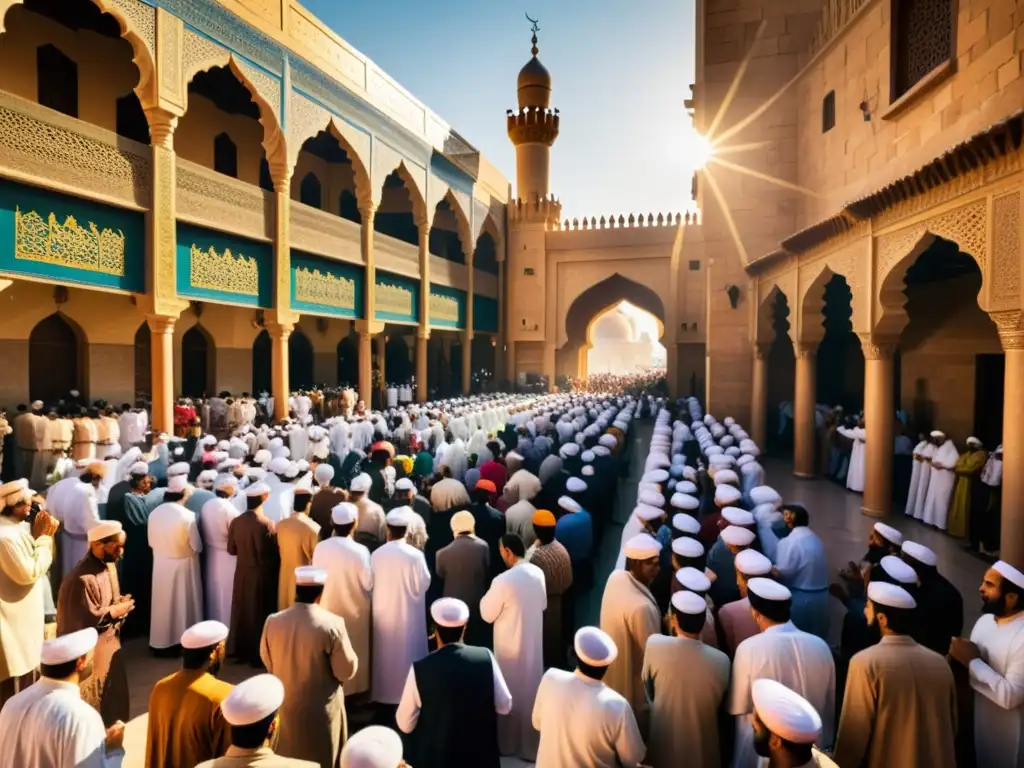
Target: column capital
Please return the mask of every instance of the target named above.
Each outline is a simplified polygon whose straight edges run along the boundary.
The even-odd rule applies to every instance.
[[[143,109],[149,125],[151,140],[151,146],[158,146],[173,150],[173,136],[178,120],[178,116],[166,109],[156,106]]]
[[[383,333],[385,327],[385,323],[378,321],[357,320],[354,324],[356,332],[362,335],[372,336]]]
[[[820,342],[814,341],[811,342],[805,341],[794,342],[794,349],[795,357],[799,359],[807,359],[815,357]]]
[[[289,322],[269,321],[265,321],[265,327],[270,335],[275,338],[285,337],[289,336],[294,329],[294,324]]]
[[[995,324],[1004,350],[1017,350],[1024,349],[1024,311],[1017,310],[994,312],[988,313]]]
[[[151,333],[158,334],[173,334],[175,326],[178,316],[172,315],[146,314],[145,318]]]
[[[898,339],[881,336],[875,336],[871,334],[857,334],[861,344],[863,355],[866,360],[885,360],[893,357],[898,346]]]

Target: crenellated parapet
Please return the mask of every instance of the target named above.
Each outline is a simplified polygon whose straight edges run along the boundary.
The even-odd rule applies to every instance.
[[[534,198],[530,200],[522,200],[508,201],[508,219],[510,226],[520,223],[544,223],[547,229],[558,229],[561,215],[561,203],[554,195],[543,198]]]
[[[555,228],[564,231],[577,230],[598,230],[615,229],[695,226],[700,224],[699,212],[676,213],[637,215],[632,214],[616,216],[566,219]]]
[[[558,137],[560,117],[556,110],[533,107],[525,107],[517,111],[509,111],[507,118],[507,129],[509,137],[513,144],[517,146],[530,143],[539,143],[551,146]]]

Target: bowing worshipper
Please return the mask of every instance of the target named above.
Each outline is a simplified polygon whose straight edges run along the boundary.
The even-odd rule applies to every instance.
[[[406,674],[412,663],[424,657],[428,652],[425,628],[427,592],[431,579],[424,554],[404,540],[412,512],[408,507],[398,507],[387,514],[387,542],[371,554],[374,588],[372,608],[372,678],[371,699],[376,703],[395,706],[400,702]]]
[[[904,588],[885,582],[873,581],[868,585],[868,599],[865,610],[868,623],[879,628],[881,639],[879,643],[856,654],[850,661],[834,757],[841,766],[901,766],[919,765],[940,768],[956,768],[956,752],[954,740],[957,724],[957,702],[953,675],[944,657],[918,644],[912,637],[918,604]]]
[[[309,483],[301,481],[295,487],[292,514],[278,523],[276,527],[280,561],[277,604],[278,610],[282,611],[291,606],[295,598],[295,584],[294,580],[297,568],[311,564],[314,551],[319,541],[319,527],[309,516],[308,512],[312,497],[312,489]]]
[[[279,574],[279,555],[274,524],[263,513],[262,506],[269,496],[270,488],[263,483],[256,483],[246,488],[246,510],[231,521],[228,530],[227,553],[236,557],[236,561],[231,600],[231,615],[228,654],[252,666],[262,666],[259,651],[259,638],[266,619],[275,610],[277,597],[277,581]]]
[[[204,547],[205,565],[203,581],[206,613],[212,619],[228,625],[231,619],[231,605],[236,565],[236,557],[228,552],[228,537],[231,523],[240,513],[234,502],[238,480],[232,475],[221,475],[215,482],[215,498],[204,504],[199,520]]]
[[[409,736],[409,755],[412,765],[424,768],[498,768],[501,763],[499,747],[499,715],[508,716],[513,706],[513,699],[498,662],[489,650],[465,644],[464,639],[470,616],[470,608],[460,600],[446,596],[434,602],[430,610],[438,649],[411,664],[396,715],[398,728]]]
[[[902,559],[915,570],[918,582],[916,597],[918,608],[913,635],[915,640],[922,645],[941,655],[948,653],[952,637],[959,637],[963,629],[963,598],[955,586],[939,573],[937,566],[938,557],[931,549],[912,541],[904,541],[902,549]]]
[[[276,750],[279,755],[312,761],[324,768],[332,768],[338,763],[340,752],[348,736],[344,685],[355,673],[359,663],[348,636],[345,620],[320,605],[328,575],[325,570],[310,566],[297,567],[292,580],[295,585],[295,601],[289,608],[269,616],[264,627],[261,642],[261,657],[268,671],[284,683],[285,699],[280,708],[280,732]]]
[[[372,486],[372,480],[369,475],[364,472],[353,478],[349,488],[349,501],[355,504],[359,509],[355,539],[368,548],[371,553],[387,541],[386,515],[384,509],[380,505],[369,498],[368,494]]]
[[[480,602],[492,582],[489,546],[474,534],[475,520],[471,512],[462,509],[451,518],[451,527],[454,538],[452,542],[437,552],[435,566],[436,575],[443,583],[443,597],[457,599],[469,607],[470,615],[466,632],[467,641],[472,645],[489,647],[491,643],[489,628],[480,615]]]
[[[741,599],[722,606],[718,609],[717,618],[723,643],[722,648],[731,659],[735,656],[736,649],[742,641],[757,634],[760,630],[752,615],[748,590],[748,579],[759,577],[770,577],[772,569],[772,562],[763,554],[748,548],[736,554],[735,561],[736,575]]]
[[[913,466],[907,501],[904,509],[905,513],[919,519],[923,519],[924,508],[931,477],[930,464],[937,448],[931,439],[922,434],[918,443],[913,450]]]
[[[259,674],[238,684],[221,703],[221,711],[230,728],[231,744],[224,755],[199,763],[195,768],[242,768],[246,766],[264,766],[276,768],[320,768],[317,762],[292,758],[277,754],[272,746],[278,740],[281,727],[278,715],[285,701],[285,688],[282,682],[272,674]]]
[[[87,533],[100,520],[97,491],[106,473],[106,466],[101,462],[92,462],[79,477],[79,482],[69,496],[62,521],[60,548],[62,563],[61,572],[65,575],[72,571],[75,566],[90,550]]]
[[[153,580],[152,599],[158,610],[152,612],[148,645],[153,649],[176,654],[180,638],[186,629],[203,619],[203,591],[199,555],[203,548],[196,516],[182,504],[187,488],[184,476],[177,476],[170,481],[162,504],[151,513],[148,524],[148,540],[153,553]]]
[[[649,586],[659,574],[661,544],[648,534],[642,532],[629,540],[623,550],[626,558],[624,570],[615,570],[608,577],[602,597],[600,615],[601,629],[610,636],[618,652],[605,677],[605,683],[629,702],[642,731],[647,727],[647,705],[642,683],[643,654],[649,637],[660,632],[661,616]]]
[[[492,458],[488,461],[483,462],[480,466],[480,479],[489,481],[494,484],[495,490],[493,493],[500,495],[508,478],[508,471],[504,462],[500,443],[493,440],[487,443],[487,448],[490,453]]]
[[[847,661],[856,653],[878,642],[881,638],[876,627],[868,625],[865,610],[867,599],[866,586],[873,581],[882,581],[902,586],[917,600],[917,574],[910,565],[897,556],[887,555],[879,563],[865,572],[864,593],[855,597],[850,597],[846,602],[847,609],[843,622],[841,637],[841,657]]]
[[[753,712],[752,724],[745,727],[752,732],[751,736],[757,755],[762,758],[761,764],[769,768],[836,768],[837,764],[814,747],[815,742],[820,742],[823,731],[823,718],[816,709],[807,699],[788,687],[771,679],[758,679],[753,682],[751,695]]]
[[[80,692],[94,671],[93,653],[97,643],[97,631],[90,627],[41,643],[41,679],[12,697],[0,711],[0,765],[21,768],[120,768],[123,760],[124,723],[119,721],[108,728],[94,709],[82,700]]]
[[[510,477],[505,486],[503,497],[509,504],[505,511],[506,532],[516,534],[523,540],[527,547],[531,546],[535,540],[532,524],[533,516],[537,509],[533,502],[540,490],[539,478],[523,468]]]
[[[977,528],[972,533],[972,545],[983,554],[994,555],[999,551],[1001,528],[1001,490],[1003,461],[1001,444],[990,455],[980,476],[981,500],[980,498],[978,513],[972,515],[972,520],[977,520]]]
[[[40,511],[30,525],[26,522],[31,511],[31,498],[26,479],[0,485],[0,570],[0,705],[35,681],[40,661],[40,646],[45,633],[44,589],[48,586],[47,574],[53,559],[54,538],[59,522],[44,511]]]
[[[149,474],[149,464],[143,460],[133,464],[129,470],[128,488],[126,493],[116,501],[108,500],[106,514],[108,519],[120,522],[126,535],[125,550],[120,571],[121,583],[124,592],[131,595],[137,606],[126,619],[122,629],[122,637],[126,638],[148,633],[150,625],[151,596],[153,576],[153,552],[148,543],[147,529],[151,510],[146,501],[146,496],[152,489],[152,479]]]
[[[474,518],[474,534],[487,544],[490,556],[489,560],[490,568],[489,579],[498,573],[504,566],[499,553],[500,541],[505,532],[505,520],[503,515],[490,504],[491,500],[495,497],[497,485],[492,481],[481,477],[471,495],[471,505],[468,509]]]
[[[946,530],[951,500],[956,477],[955,470],[959,457],[959,453],[954,443],[946,438],[945,434],[937,430],[930,433],[936,448],[931,460],[930,479],[920,519],[927,524],[932,525],[942,530]]]
[[[575,634],[574,647],[577,663],[575,673],[553,668],[544,672],[532,711],[532,725],[541,732],[536,765],[546,768],[577,768],[582,765],[597,768],[636,767],[644,758],[645,746],[632,709],[628,701],[604,682],[610,666],[616,660],[618,653],[615,642],[608,634],[594,627],[583,627]]]
[[[226,655],[227,626],[216,620],[198,622],[181,635],[182,669],[156,682],[150,695],[146,745],[146,768],[175,768],[189,766],[224,755],[230,745],[230,731],[219,706],[232,690],[231,684],[217,679]]]
[[[770,542],[764,549],[775,552],[775,565],[779,580],[789,588],[793,596],[792,619],[797,628],[827,640],[829,633],[830,604],[828,567],[827,556],[822,541],[811,528],[807,509],[799,504],[787,504],[782,506],[783,519],[789,534],[779,540],[773,529],[770,515],[763,511],[758,513],[757,520],[758,532],[762,542]]]
[[[846,485],[847,489],[860,493],[864,491],[865,470],[866,430],[862,416],[854,427],[838,427],[837,432],[852,441],[852,450],[849,467],[846,477]]]
[[[452,517],[456,512],[467,508],[470,504],[469,497],[464,485],[460,481],[446,477],[435,483],[430,490],[430,501],[432,510],[428,519],[428,541],[424,551],[428,565],[432,573],[435,566],[436,553],[453,540],[450,523]]]
[[[972,510],[978,506],[976,502],[980,475],[986,463],[988,454],[980,440],[975,437],[968,437],[966,443],[967,449],[958,459],[954,468],[955,480],[948,521],[948,533],[958,538],[967,538],[973,524],[971,520]]]
[[[712,510],[701,517],[701,532],[699,539],[706,549],[710,549],[718,539],[722,524],[722,509],[742,503],[742,494],[738,489],[730,485],[721,485],[714,488]]]
[[[408,764],[403,759],[403,740],[393,729],[382,726],[368,726],[353,734],[345,744],[340,757],[340,768],[408,768]]]
[[[686,765],[696,768],[719,768],[732,736],[732,725],[722,706],[728,692],[730,663],[725,654],[700,641],[705,626],[707,606],[704,598],[693,592],[681,591],[673,594],[668,617],[669,636],[652,635],[648,640],[644,656],[642,678],[650,711],[650,727],[646,763],[656,768],[676,766],[684,754]]]
[[[820,744],[824,747],[832,744],[834,731],[835,699],[835,665],[831,650],[824,640],[796,628],[790,619],[791,592],[783,585],[765,578],[748,579],[748,598],[760,633],[738,644],[733,662],[728,711],[737,717],[735,748],[733,762],[734,768],[753,768],[757,763],[753,733],[747,725],[747,715],[754,710],[751,685],[762,677],[782,683],[807,698],[822,715],[824,726]]]
[[[126,536],[120,523],[105,520],[89,530],[89,552],[65,576],[58,595],[57,616],[57,636],[92,628],[99,632],[93,656],[94,672],[81,686],[82,699],[98,711],[107,727],[129,717],[129,693],[126,670],[120,652],[119,630],[125,618],[134,608],[135,603],[131,596],[121,594],[116,567],[123,554]]]
[[[332,537],[317,545],[313,557],[313,566],[327,572],[327,579],[320,606],[345,620],[346,631],[359,662],[354,674],[345,687],[346,698],[361,697],[370,690],[371,652],[371,597],[373,589],[373,573],[370,554],[366,547],[355,541],[353,537],[358,511],[354,504],[342,502],[332,510]]]
[[[334,487],[331,483],[336,474],[334,469],[329,463],[319,463],[314,471],[314,479],[318,488],[312,499],[309,510],[309,517],[320,527],[318,536],[321,542],[331,537],[332,529],[332,511],[338,504],[347,501],[347,494],[344,490]]]
[[[402,477],[395,481],[395,489],[392,499],[388,501],[385,509],[389,510],[401,506],[408,506],[414,514],[410,518],[410,522],[406,538],[408,543],[424,552],[429,537],[427,523],[431,516],[430,502],[425,498],[417,494],[415,484],[407,477]]]
[[[557,522],[552,512],[539,509],[535,514],[533,524],[536,540],[526,553],[526,560],[539,568],[543,572],[546,591],[546,607],[543,614],[543,652],[545,668],[553,666],[564,668],[566,661],[566,639],[572,630],[573,617],[564,600],[572,586],[573,569],[570,557],[564,546],[554,538]]]
[[[974,694],[974,742],[977,766],[987,768],[1014,768],[1024,763],[1024,741],[1021,734],[1024,729],[1024,643],[1024,573],[1005,561],[999,561],[986,571],[979,590],[982,601],[982,615],[975,624],[969,641],[959,637],[952,639],[949,656],[967,669]]]
[[[495,577],[480,604],[481,615],[484,621],[493,625],[494,653],[503,674],[509,685],[515,706],[510,714],[499,721],[499,747],[502,755],[514,755],[524,760],[535,761],[537,752],[538,735],[530,716],[539,683],[544,671],[543,658],[543,615],[547,605],[543,570],[525,560],[526,548],[522,540],[513,533],[502,537],[499,553],[507,568],[505,572]]]
[[[740,599],[740,593],[736,580],[734,558],[737,553],[754,545],[756,541],[756,533],[747,525],[754,522],[752,515],[748,512],[734,508],[726,508],[723,512],[723,519],[731,523],[720,532],[719,538],[709,551],[707,557],[707,567],[716,575],[711,587],[709,595],[715,605],[720,606]]]

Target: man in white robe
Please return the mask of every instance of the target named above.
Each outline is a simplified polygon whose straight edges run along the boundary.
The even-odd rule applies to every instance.
[[[232,595],[237,556],[227,553],[229,525],[240,513],[235,499],[238,483],[234,475],[221,475],[217,480],[214,488],[217,498],[207,501],[202,507],[200,521],[206,566],[205,571],[204,586],[207,619],[218,621],[226,625],[230,625]]]
[[[423,553],[404,540],[412,512],[408,507],[399,507],[390,511],[386,518],[388,541],[372,553],[371,563],[374,588],[372,606],[373,641],[371,701],[383,704],[396,705],[400,702],[407,675],[413,663],[428,654],[426,628],[426,595],[431,578]]]
[[[203,547],[195,514],[183,505],[187,484],[183,475],[170,479],[163,503],[154,509],[149,518],[147,529],[149,545],[153,551],[153,577],[152,606],[149,645],[155,649],[171,648],[179,644],[181,636],[189,627],[203,620],[203,599],[199,555]]]
[[[526,761],[536,761],[539,737],[531,718],[537,690],[544,672],[543,659],[543,614],[548,605],[544,571],[525,560],[526,545],[517,534],[506,534],[501,538],[499,553],[508,570],[494,578],[489,589],[480,602],[480,613],[483,620],[494,625],[494,653],[512,696],[513,708],[510,714],[499,719],[498,738],[502,755],[514,755]]]
[[[752,685],[755,680],[766,678],[782,683],[808,700],[822,716],[823,726],[820,746],[829,747],[834,739],[835,665],[829,645],[820,638],[797,629],[790,620],[791,592],[783,585],[765,578],[753,578],[748,581],[748,596],[760,633],[741,642],[737,648],[733,664],[728,710],[737,717],[733,768],[754,768],[759,764],[748,717],[753,710]]]
[[[1024,764],[1024,609],[1024,572],[1004,561],[998,561],[985,573],[980,590],[982,597],[982,615],[975,624],[969,641],[953,637],[950,650],[950,657],[967,667],[974,694],[974,742],[977,766],[987,768],[1018,768]]]
[[[61,551],[62,573],[69,573],[72,569],[89,551],[87,537],[89,529],[100,522],[98,507],[98,488],[103,479],[106,469],[102,462],[92,462],[79,478],[79,482],[68,495],[61,532]]]
[[[935,444],[929,439],[918,444],[913,453],[914,465],[907,503],[905,507],[905,512],[917,519],[923,519],[928,490],[931,479],[931,462],[936,450]]]
[[[932,431],[931,436],[937,449],[931,459],[931,473],[922,518],[926,524],[933,525],[944,531],[947,527],[947,522],[956,476],[955,471],[959,456],[959,452],[952,440],[947,439],[942,431]]]
[[[864,491],[865,470],[866,430],[862,419],[853,428],[840,427],[836,430],[845,437],[853,441],[851,457],[845,486],[850,490],[860,493]]]

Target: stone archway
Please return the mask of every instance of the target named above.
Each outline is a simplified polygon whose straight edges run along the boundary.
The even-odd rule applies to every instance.
[[[209,332],[201,324],[197,323],[186,331],[181,341],[182,351],[182,395],[186,397],[199,397],[211,395],[215,390],[214,383],[216,379],[215,372],[216,344]]]
[[[87,378],[84,374],[87,341],[81,329],[62,313],[56,311],[36,324],[29,335],[29,398],[49,404],[66,397],[71,390],[84,391],[82,385]]]
[[[302,330],[295,328],[291,333],[288,340],[289,354],[289,368],[290,384],[293,391],[301,389],[311,389],[314,385],[314,355],[312,343]]]

